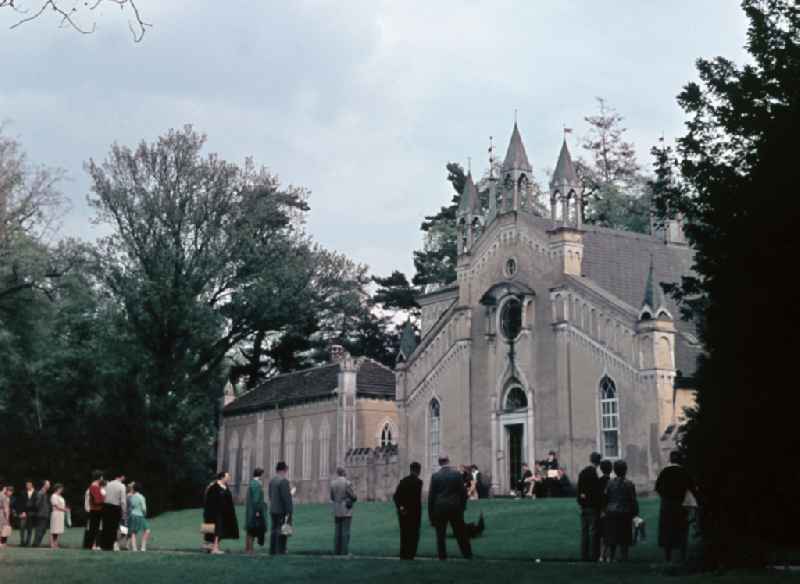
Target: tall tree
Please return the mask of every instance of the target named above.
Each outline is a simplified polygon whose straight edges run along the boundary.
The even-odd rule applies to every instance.
[[[800,201],[794,194],[800,181],[800,169],[793,158],[800,122],[800,9],[790,0],[746,0],[741,3],[749,21],[747,48],[752,62],[741,67],[722,57],[697,61],[700,83],[688,83],[678,98],[688,117],[687,132],[677,143],[682,178],[674,182],[669,176],[669,150],[656,148],[656,169],[661,171],[655,188],[657,205],[663,215],[680,213],[688,220],[684,231],[695,250],[694,275],[684,280],[675,293],[697,321],[706,352],[697,373],[697,407],[683,440],[691,467],[699,480],[707,513],[704,530],[711,549],[707,559],[729,565],[765,563],[769,546],[797,544],[800,513],[791,472],[800,466],[800,454],[790,437],[800,402],[792,386],[793,364],[800,347],[793,325],[800,317],[790,274],[800,214]],[[758,496],[753,494],[753,485],[758,484]]]
[[[576,170],[583,184],[584,221],[606,227],[641,232],[648,232],[650,215],[649,200],[643,188],[644,182],[632,143],[624,140],[626,129],[622,124],[624,118],[602,98],[597,98],[599,112],[584,119],[589,125],[589,131],[581,145],[590,157],[590,161],[580,160],[576,161]]]

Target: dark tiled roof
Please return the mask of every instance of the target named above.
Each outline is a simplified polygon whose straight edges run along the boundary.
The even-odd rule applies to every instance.
[[[224,408],[224,416],[248,413],[276,407],[315,401],[332,397],[338,385],[339,364],[333,363],[309,369],[279,375],[267,380],[253,390],[241,396]],[[395,399],[395,377],[391,370],[367,358],[359,360],[356,382],[358,396]]]
[[[241,396],[224,408],[224,415],[241,414],[275,407],[279,402],[281,406],[331,397],[338,384],[339,365],[335,363],[313,368],[279,375],[267,380],[251,391]]]
[[[396,385],[394,372],[390,369],[370,359],[364,359],[361,363],[357,375],[357,395],[367,397],[377,397],[394,399],[396,394]]]

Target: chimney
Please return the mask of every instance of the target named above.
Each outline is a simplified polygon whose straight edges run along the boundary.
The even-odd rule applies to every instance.
[[[330,363],[336,363],[341,362],[344,358],[348,356],[348,353],[342,345],[336,344],[332,344],[329,349],[330,359]]]

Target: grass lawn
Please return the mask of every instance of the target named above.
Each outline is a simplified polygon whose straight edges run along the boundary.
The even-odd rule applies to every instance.
[[[675,582],[661,564],[659,551],[655,544],[657,500],[642,500],[642,514],[648,524],[648,541],[631,549],[631,564],[600,565],[572,564],[579,552],[579,518],[574,501],[565,499],[526,501],[497,499],[470,503],[466,520],[473,521],[483,512],[487,527],[484,536],[473,541],[474,562],[455,561],[442,565],[437,561],[423,559],[435,556],[434,530],[424,523],[420,545],[421,562],[403,562],[390,558],[397,554],[399,539],[393,507],[386,503],[357,503],[355,512],[350,559],[321,557],[330,553],[333,541],[333,523],[328,505],[298,505],[295,520],[296,535],[289,542],[290,556],[271,559],[262,548],[252,557],[235,554],[212,557],[199,553],[201,513],[197,510],[167,513],[151,521],[153,536],[147,554],[87,552],[79,550],[83,529],[71,529],[63,538],[68,548],[56,551],[10,548],[0,551],[0,584],[10,584],[52,581],[62,583],[214,582],[242,582],[255,577],[296,582],[478,582],[494,583],[499,574],[505,582],[526,582],[540,577],[553,584],[583,581],[599,582]],[[783,574],[738,572],[722,576],[698,575],[685,578],[690,581],[726,584],[800,579]],[[243,541],[225,543],[223,547],[237,553],[243,548]],[[451,557],[459,558],[455,540],[448,541]],[[11,543],[18,541],[16,532]]]

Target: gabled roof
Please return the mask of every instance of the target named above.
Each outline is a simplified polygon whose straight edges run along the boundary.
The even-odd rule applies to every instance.
[[[502,168],[504,172],[513,169],[525,170],[531,173],[531,168],[521,136],[516,122],[515,122],[504,162]]]
[[[236,415],[298,404],[332,398],[338,385],[339,363],[333,363],[316,367],[279,375],[267,380],[251,391],[242,395],[223,409],[223,416]],[[356,386],[357,397],[375,397],[385,399],[395,399],[395,377],[392,370],[367,358],[358,358],[357,363]]]
[[[555,170],[551,180],[551,188],[554,189],[562,185],[575,185],[578,181],[566,140],[564,138]]]

